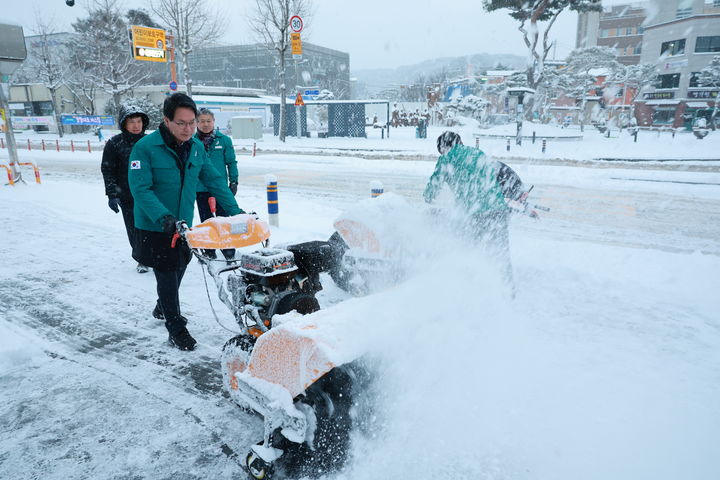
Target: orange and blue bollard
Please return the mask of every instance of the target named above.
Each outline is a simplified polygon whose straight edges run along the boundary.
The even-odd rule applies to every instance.
[[[268,210],[269,222],[271,226],[279,226],[279,209],[278,190],[277,177],[273,175],[267,175],[266,177]]]

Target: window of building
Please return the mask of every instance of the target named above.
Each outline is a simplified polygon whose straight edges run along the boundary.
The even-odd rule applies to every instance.
[[[615,96],[618,98],[623,98],[625,92],[623,87],[618,87],[616,91]]]
[[[608,30],[606,29],[601,29],[600,33],[600,37],[603,38],[607,38],[608,36]]]
[[[657,108],[653,114],[653,124],[660,125],[670,125],[674,123],[675,115],[675,108]]]
[[[679,88],[680,74],[676,73],[674,74],[668,74],[658,75],[657,82],[657,88],[666,89]]]
[[[713,7],[718,8],[720,8],[720,0],[714,0],[713,3]]]
[[[688,7],[690,8],[680,8],[676,9],[676,18],[684,18],[689,17],[692,13],[692,7]]]
[[[626,35],[633,35],[634,33],[634,28],[632,27],[627,27],[626,30]]]
[[[701,87],[699,83],[699,78],[700,72],[691,72],[689,82],[689,86],[690,88]]]
[[[682,55],[685,53],[685,39],[679,39],[662,43],[660,55],[665,55],[669,56]]]
[[[640,55],[641,53],[641,44],[639,44],[635,46],[633,51],[634,55]]]
[[[700,36],[696,38],[695,51],[696,53],[715,52],[720,52],[720,36]]]
[[[644,32],[644,27],[640,26],[638,27],[637,28],[637,34],[643,34]]]

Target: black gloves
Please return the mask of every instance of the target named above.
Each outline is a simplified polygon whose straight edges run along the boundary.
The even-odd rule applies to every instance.
[[[234,196],[235,196],[237,192],[238,185],[236,182],[232,182],[229,184],[229,188],[233,195]]]
[[[177,219],[172,215],[164,215],[160,221],[164,233],[169,234],[174,234],[176,231],[176,227]]]
[[[119,208],[120,202],[118,198],[114,197],[109,197],[108,200],[108,207],[116,213],[119,213]]]

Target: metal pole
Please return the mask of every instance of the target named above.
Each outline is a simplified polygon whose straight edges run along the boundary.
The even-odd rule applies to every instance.
[[[9,158],[9,164],[13,177],[16,182],[22,179],[21,174],[17,166],[19,161],[17,153],[17,147],[15,139],[9,107],[4,91],[4,87],[0,84],[0,107],[5,113],[5,119],[6,131],[5,136],[7,143]]]

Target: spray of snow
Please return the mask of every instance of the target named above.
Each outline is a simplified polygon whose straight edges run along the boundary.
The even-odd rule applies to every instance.
[[[717,395],[718,368],[705,372],[694,369],[694,362],[706,355],[717,358],[701,335],[711,327],[685,313],[688,324],[678,325],[668,319],[668,313],[643,291],[662,291],[695,306],[700,318],[709,319],[718,302],[708,301],[705,281],[683,276],[698,267],[708,274],[720,265],[718,258],[707,256],[684,258],[691,266],[672,273],[666,270],[670,256],[654,271],[648,272],[646,254],[619,250],[609,257],[599,249],[570,243],[514,242],[524,267],[517,273],[519,296],[512,302],[490,258],[478,247],[457,235],[451,223],[429,222],[420,210],[386,194],[384,205],[357,204],[385,240],[402,238],[407,279],[392,288],[353,302],[350,314],[373,325],[363,341],[372,345],[381,365],[376,385],[377,429],[370,438],[358,435],[352,467],[338,477],[359,480],[381,478],[635,478],[710,478],[703,457],[710,454],[709,443],[720,423],[704,398]],[[690,335],[699,358],[671,349],[668,337],[679,334]],[[634,264],[638,273],[621,282],[611,271],[632,269]],[[641,303],[647,315],[629,317],[623,314]],[[548,262],[566,265],[552,272],[541,271]],[[689,441],[680,445],[673,438],[678,434]],[[378,227],[380,217],[389,227]],[[602,274],[586,276],[597,268]]]

